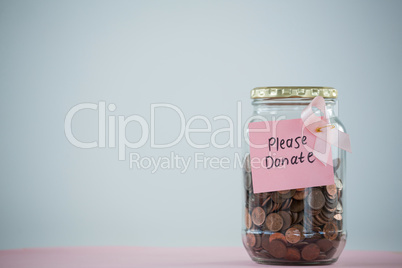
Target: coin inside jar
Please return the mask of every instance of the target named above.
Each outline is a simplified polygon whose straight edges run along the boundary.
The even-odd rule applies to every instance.
[[[275,233],[274,233],[269,236],[269,242],[273,242],[271,241],[278,239],[286,243],[287,241],[285,237],[282,233],[277,233],[279,232]]]
[[[337,237],[338,233],[338,229],[335,223],[331,222],[327,222],[329,223],[326,223],[323,230],[325,238],[330,239],[328,240],[333,240]]]
[[[252,221],[255,225],[260,226],[264,223],[265,217],[265,211],[261,207],[257,207],[253,209],[252,214]]]
[[[286,231],[285,236],[286,239],[289,243],[294,244],[298,243],[301,239],[301,232],[296,228],[290,228]]]
[[[271,197],[274,202],[280,204],[286,200],[287,198],[279,193],[280,192],[275,192],[273,193],[272,193]]]
[[[290,211],[295,212],[301,212],[304,208],[304,201],[302,200],[293,200],[293,201],[290,206]]]
[[[298,191],[293,195],[293,199],[298,200],[302,200],[307,196],[307,192],[303,190],[304,191]]]
[[[249,233],[247,234],[246,235],[246,241],[248,246],[253,247],[255,246],[256,242],[256,236],[255,238],[254,234]]]
[[[290,190],[281,190],[283,191],[278,191],[279,194],[284,195],[290,192]]]
[[[315,260],[319,255],[320,253],[320,249],[316,244],[312,243],[305,246],[302,250],[301,255],[304,260],[309,261]]]
[[[281,210],[286,210],[290,208],[291,204],[293,199],[292,199],[288,198],[290,199],[285,200],[283,204],[282,202]]]
[[[290,213],[286,211],[279,211],[278,214],[282,217],[283,221],[283,225],[281,229],[283,231],[289,228],[292,222],[292,218]]]
[[[270,235],[268,234],[263,234],[261,238],[261,244],[262,248],[266,250],[267,252],[268,250],[268,246],[270,243],[269,238],[270,240]]]
[[[311,208],[315,210],[318,210],[322,208],[325,204],[325,198],[321,190],[319,189],[314,188],[308,196],[308,203]]]
[[[254,246],[256,249],[261,248],[262,244],[261,246],[262,240],[262,235],[260,234],[254,234],[256,241]]]
[[[283,115],[287,119],[304,117],[303,112],[308,105],[314,113],[321,116],[327,112],[331,115],[331,122],[322,117],[325,122],[320,123],[315,131],[327,130],[339,128],[343,130],[336,111],[330,111],[336,104],[337,92],[329,89],[290,87],[261,87],[253,90],[251,95],[255,102],[254,112],[262,116],[258,124],[251,123],[248,127],[250,142],[246,146],[243,156],[236,160],[246,160],[239,164],[244,168],[241,172],[243,185],[241,189],[245,198],[242,204],[243,211],[242,234],[242,242],[252,260],[257,263],[271,265],[324,265],[336,262],[345,246],[346,238],[345,212],[342,206],[347,204],[345,193],[345,186],[347,172],[346,153],[340,148],[333,148],[325,161],[324,165],[316,161],[313,165],[309,165],[306,152],[306,147],[296,142],[296,137],[304,138],[305,133],[303,124],[297,125],[289,121],[276,126],[276,119]],[[326,111],[319,112],[314,105],[315,96],[323,96],[325,102],[319,107],[325,107]],[[257,140],[258,135],[253,135],[254,129],[260,129],[259,137],[264,139],[263,143],[254,143],[253,139]],[[251,143],[268,145],[268,147],[252,148]],[[306,136],[309,142],[305,144],[311,148],[314,143],[310,138]],[[366,199],[375,202],[375,196],[366,196]],[[295,144],[303,153],[292,149]],[[262,167],[259,171],[252,165],[257,164]],[[278,127],[280,136],[277,132],[268,131]],[[270,123],[263,128],[263,123],[267,121]],[[290,156],[295,156],[295,161],[291,160]],[[305,166],[293,166],[300,163]],[[289,166],[285,166],[287,159]],[[282,162],[275,165],[275,161]]]
[[[335,184],[331,184],[333,185],[328,185],[326,186],[326,190],[329,195],[333,196],[337,194],[337,188]]]
[[[330,250],[333,246],[333,245],[332,241],[331,241],[327,239],[321,239],[316,242],[316,243],[319,247],[322,252],[326,252]]]
[[[281,258],[285,257],[287,253],[287,249],[285,243],[280,240],[274,240],[268,244],[267,249],[268,253],[272,255],[273,257],[277,258]]]
[[[287,254],[285,255],[285,259],[291,261],[299,261],[301,257],[300,254],[299,250],[297,248],[293,248],[291,247],[287,249]]]
[[[281,230],[281,229],[283,225],[283,219],[279,214],[275,213],[272,213],[268,215],[266,219],[266,226],[270,231],[274,231],[275,232]]]
[[[250,229],[252,225],[252,221],[249,213],[249,211],[246,207],[245,212],[245,224],[247,229]]]

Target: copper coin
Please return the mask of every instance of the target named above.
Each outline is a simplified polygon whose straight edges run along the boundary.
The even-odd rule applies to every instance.
[[[303,233],[304,227],[303,226],[299,224],[296,224],[292,226],[292,228],[296,228],[297,229],[302,233]]]
[[[301,258],[299,250],[296,248],[292,248],[292,247],[287,249],[287,254],[285,255],[285,259],[291,261],[299,261]]]
[[[316,244],[312,243],[313,244],[309,244],[302,249],[301,255],[304,260],[309,261],[315,260],[320,254],[320,249]]]
[[[338,195],[336,192],[336,194],[332,196],[328,194],[325,195],[326,202],[327,202],[332,208],[333,204],[335,204],[338,202],[337,198],[338,200]]]
[[[265,211],[261,207],[257,207],[253,209],[252,214],[252,221],[255,225],[260,226],[264,223],[265,217]]]
[[[298,217],[295,223],[298,223],[302,222],[302,221],[304,217],[304,212],[302,211],[298,213]]]
[[[297,188],[296,191],[305,191],[305,188]]]
[[[300,242],[296,244],[294,244],[294,248],[295,247],[301,250],[302,249],[307,245],[310,243],[307,242]]]
[[[269,197],[269,193],[257,193],[259,194],[255,194],[255,203],[254,201],[255,206],[262,206],[262,205],[267,198]]]
[[[311,238],[314,239],[320,239],[322,238],[321,233],[322,232],[321,228],[316,226],[317,227],[314,227],[312,228],[313,234]]]
[[[273,209],[272,207],[271,212],[278,211],[282,205],[282,203],[273,203]]]
[[[288,198],[283,197],[279,192],[273,192],[271,195],[272,200],[276,203],[282,203]]]
[[[269,200],[265,205],[265,209],[267,214],[271,213],[273,209],[273,204],[272,200]]]
[[[249,197],[249,207],[255,207],[259,206],[260,201],[258,197],[259,196],[254,195],[256,194],[251,193]]]
[[[316,242],[316,243],[319,247],[322,252],[326,252],[330,250],[333,246],[333,245],[332,241],[331,241],[327,239],[321,239]]]
[[[316,210],[314,209],[313,209],[310,211],[311,215],[315,216],[319,214],[320,214],[321,210],[321,209]]]
[[[324,218],[328,221],[334,216],[334,212],[328,211],[324,206],[324,208],[321,212],[321,214],[323,217]]]
[[[281,194],[282,198],[283,198],[287,199],[293,197],[296,192],[296,191],[294,188],[293,190],[289,190],[289,191],[283,194]]]
[[[324,208],[326,211],[333,213],[336,211],[336,207],[334,208],[330,208],[329,206],[325,205]]]
[[[315,215],[313,219],[313,223],[316,223],[313,225],[317,226],[320,226],[326,223],[327,221],[323,219],[323,216],[322,218],[321,214],[317,215]]]
[[[277,233],[279,232],[271,234],[269,238],[269,242],[273,242],[271,241],[278,239],[286,243],[286,240],[285,235],[284,235],[281,233]]]
[[[308,202],[309,205],[312,209],[317,210],[321,209],[325,204],[325,198],[321,190],[319,189],[312,189],[311,193],[309,194],[307,198]]]
[[[285,243],[280,240],[274,240],[268,244],[267,249],[268,253],[272,255],[275,258],[281,258],[285,257],[287,253],[287,249]]]
[[[333,185],[328,185],[326,186],[326,190],[329,195],[334,196],[337,194],[337,188],[335,184],[331,184]]]
[[[246,235],[246,242],[249,247],[254,247],[256,243],[256,239],[254,235],[254,234],[249,233],[247,234]]]
[[[289,209],[293,199],[289,199],[291,198],[287,199],[282,205],[281,208],[282,210],[286,210]]]
[[[338,196],[337,193],[334,195],[329,195],[328,192],[325,196],[325,197],[327,201],[327,202],[331,202],[332,203],[338,201],[336,200]]]
[[[286,194],[290,192],[290,190],[284,190],[282,191],[278,191],[278,193],[282,195]]]
[[[329,223],[326,223],[323,229],[324,235],[324,237],[330,240],[334,240],[338,235],[338,229],[335,223],[331,222],[327,222]]]
[[[319,220],[318,222],[316,218],[313,218],[312,222],[313,226],[312,224],[313,227],[318,226],[320,226],[324,223],[320,223]]]
[[[332,200],[329,200],[327,199],[324,207],[326,207],[324,208],[331,212],[334,212],[336,210],[338,203],[336,199]]]
[[[252,225],[252,221],[249,213],[249,211],[246,207],[245,214],[245,224],[247,229],[250,229]]]
[[[298,218],[298,213],[292,212],[291,211],[292,219],[292,224],[298,223],[296,222]]]
[[[277,231],[281,230],[281,229],[283,225],[283,219],[279,214],[275,213],[272,213],[268,215],[266,219],[266,227],[271,231],[277,232]]]
[[[292,223],[292,217],[290,213],[286,211],[279,211],[278,214],[282,217],[283,221],[283,225],[281,229],[283,231],[289,228]]]
[[[293,201],[290,207],[290,211],[295,212],[301,212],[304,208],[304,201],[302,200],[293,200]]]
[[[263,234],[261,238],[261,245],[263,249],[268,250],[268,246],[270,243],[270,235],[268,234]]]
[[[254,248],[258,249],[261,248],[262,239],[262,235],[260,234],[255,234],[256,242]]]
[[[298,191],[293,195],[293,199],[298,200],[302,200],[307,196],[307,192],[303,190],[304,191]]]
[[[286,239],[289,243],[294,244],[298,243],[301,239],[301,232],[296,228],[290,228],[286,231],[285,236]]]
[[[301,240],[299,241],[303,241],[305,239],[304,232],[304,228],[303,226],[299,224],[296,224],[291,227],[294,228],[298,229],[301,235],[300,238],[301,236]]]
[[[271,200],[271,196],[269,196],[263,201],[262,206],[266,206],[268,202],[272,201]]]

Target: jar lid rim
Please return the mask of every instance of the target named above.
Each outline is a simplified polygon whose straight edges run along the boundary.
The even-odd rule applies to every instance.
[[[331,87],[311,86],[271,86],[267,87],[257,87],[251,90],[251,99],[288,98],[313,98],[319,96],[326,98],[337,98],[339,92],[335,88]]]

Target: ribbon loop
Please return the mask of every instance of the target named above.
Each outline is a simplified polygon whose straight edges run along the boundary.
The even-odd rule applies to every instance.
[[[351,152],[351,146],[350,142],[349,135],[344,132],[340,131],[336,126],[328,122],[324,98],[320,96],[314,98],[311,102],[303,111],[301,115],[302,120],[305,128],[315,136],[316,136],[316,141],[314,147],[314,149],[308,148],[309,151],[313,152],[314,156],[318,159],[324,164],[332,164],[332,158],[329,157],[331,144],[341,149],[346,151]],[[321,115],[320,117],[314,112],[313,107],[315,107],[320,111]]]

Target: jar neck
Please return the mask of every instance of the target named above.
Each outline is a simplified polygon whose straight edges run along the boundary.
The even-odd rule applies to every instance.
[[[312,99],[310,98],[274,98],[272,99],[253,99],[252,103],[254,110],[254,114],[258,115],[263,114],[268,112],[271,113],[289,111],[300,111],[300,113],[311,103]],[[335,108],[337,103],[337,99],[325,99],[327,116],[330,117],[336,117]]]

